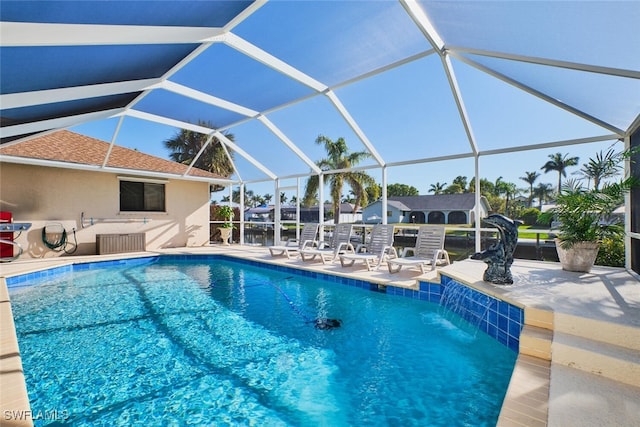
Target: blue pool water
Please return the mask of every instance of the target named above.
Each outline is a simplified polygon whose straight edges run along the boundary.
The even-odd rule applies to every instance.
[[[11,288],[10,293],[32,412],[58,416],[36,419],[36,425],[65,422],[75,425],[123,425],[383,426],[388,425],[470,426],[495,425],[517,354],[436,304],[366,290],[227,260],[159,260],[105,269],[80,271],[42,280],[38,286]],[[317,318],[334,318],[343,321],[340,328],[320,330],[311,322]]]

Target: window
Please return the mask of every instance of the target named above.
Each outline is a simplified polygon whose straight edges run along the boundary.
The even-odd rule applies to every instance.
[[[120,180],[120,211],[142,211],[165,212],[165,184],[147,182],[129,181]]]
[[[439,211],[433,211],[428,214],[428,224],[445,224],[445,216],[443,212]]]
[[[448,214],[448,224],[467,224],[467,216],[465,212],[461,211],[453,211]]]

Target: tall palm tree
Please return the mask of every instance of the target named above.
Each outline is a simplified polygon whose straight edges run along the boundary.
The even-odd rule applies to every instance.
[[[462,190],[462,192],[468,192],[468,178],[465,176],[457,176],[452,182],[453,185],[459,185]]]
[[[168,139],[163,142],[164,146],[170,151],[169,157],[173,161],[184,164],[191,164],[205,144],[208,139],[208,135],[203,134],[189,130],[181,129],[172,138]],[[221,142],[217,137],[214,137],[209,144],[195,162],[194,167],[214,173],[226,178],[232,175],[234,171],[231,160],[226,154]],[[198,121],[198,125],[212,129],[216,128],[210,122]],[[234,142],[234,135],[230,133],[224,133],[225,137]],[[233,152],[229,151],[229,155],[233,157]]]
[[[174,137],[164,141],[165,147],[171,151],[169,157],[174,161],[185,164],[190,164],[202,148],[208,139],[207,135],[185,129],[181,129]],[[228,178],[233,172],[233,168],[230,159],[226,154],[219,139],[215,136],[202,154],[193,166]],[[198,125],[213,128],[213,125],[209,122],[198,121]],[[230,133],[225,133],[224,136],[233,141],[235,136]]]
[[[620,153],[616,153],[611,149],[605,154],[601,151],[597,153],[595,159],[589,157],[589,161],[583,165],[579,172],[582,177],[593,181],[594,189],[598,190],[602,180],[613,177],[623,169],[620,163]]]
[[[348,184],[354,192],[355,198],[355,210],[367,203],[368,197],[366,188],[376,184],[374,179],[363,171],[347,172],[354,166],[371,155],[366,151],[350,153],[346,141],[341,137],[334,141],[320,134],[315,141],[316,144],[323,145],[329,157],[316,162],[322,171],[343,170],[343,172],[334,173],[326,176],[329,184],[335,223],[339,223],[340,203],[344,185]],[[304,204],[308,206],[313,204],[317,199],[319,184],[319,177],[315,175],[308,179],[305,190]],[[319,207],[322,208],[322,203],[318,202]]]
[[[493,191],[493,195],[497,196],[501,196],[503,194],[507,192],[506,185],[507,183],[504,181],[502,176],[499,176],[496,180],[494,184]]]
[[[549,199],[553,192],[551,184],[545,183],[540,183],[534,189],[534,195],[539,201],[539,209],[542,210],[542,206],[544,201]]]
[[[431,184],[429,189],[428,192],[433,193],[436,195],[442,194],[447,185],[447,183],[443,183],[437,182],[435,184]]]
[[[579,159],[578,157],[566,157],[570,154],[561,155],[563,154],[558,152],[559,153],[552,154],[548,156],[550,158],[541,169],[546,173],[553,171],[558,171],[558,180],[557,191],[559,195],[561,190],[561,186],[562,176],[566,177],[566,168],[572,166],[577,166]]]
[[[502,187],[506,198],[505,203],[505,216],[509,216],[510,213],[509,208],[509,202],[513,200],[513,198],[517,195],[519,191],[515,183],[505,182],[504,182]]]
[[[532,172],[525,172],[525,176],[519,178],[529,184],[529,197],[528,204],[531,209],[532,205],[534,194],[534,188],[533,186],[535,182],[539,177],[540,175],[538,172],[534,171]]]

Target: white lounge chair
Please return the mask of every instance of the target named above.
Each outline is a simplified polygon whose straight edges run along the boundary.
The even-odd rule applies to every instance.
[[[403,266],[419,268],[422,273],[426,273],[426,266],[431,265],[431,270],[435,269],[437,265],[446,265],[450,264],[449,256],[446,250],[444,250],[445,234],[445,227],[441,226],[420,226],[416,240],[416,246],[412,248],[406,248],[403,252],[403,257],[394,259],[387,262],[389,273],[396,273],[400,271]],[[408,252],[413,252],[413,256],[406,256]]]
[[[396,251],[393,247],[394,233],[394,226],[390,225],[376,224],[372,229],[369,242],[365,247],[366,252],[362,253],[346,254],[339,255],[342,267],[352,266],[357,261],[364,261],[369,271],[379,268],[384,261],[393,257],[397,257]]]
[[[300,238],[288,240],[285,245],[278,245],[270,246],[269,249],[271,256],[281,256],[283,255],[290,259],[292,255],[297,255],[301,249],[317,245],[316,235],[317,236],[319,224],[315,223],[306,223],[300,233]]]
[[[322,263],[333,262],[337,259],[339,255],[346,253],[355,253],[355,250],[350,240],[352,232],[352,224],[337,224],[334,229],[330,245],[322,241],[316,248],[305,248],[300,251],[300,255],[303,261],[309,261],[313,260],[317,257],[320,257]]]

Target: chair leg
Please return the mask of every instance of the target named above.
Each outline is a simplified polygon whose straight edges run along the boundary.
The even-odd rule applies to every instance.
[[[346,261],[345,260],[345,259],[341,257],[340,260],[342,267],[350,267],[354,265],[355,261],[354,259],[350,260],[350,262]]]
[[[364,259],[364,260],[366,264],[368,271],[372,271],[373,270],[373,266],[371,264],[371,260],[367,258]],[[378,265],[379,267],[379,264]],[[377,270],[377,267],[376,268]]]
[[[276,256],[280,256],[283,255],[284,251],[280,250],[274,250],[270,248],[270,250],[269,248],[272,257]]]
[[[388,269],[389,273],[396,273],[400,271],[402,267],[402,265],[400,264],[395,265],[395,269],[394,266],[392,263],[387,262]]]

